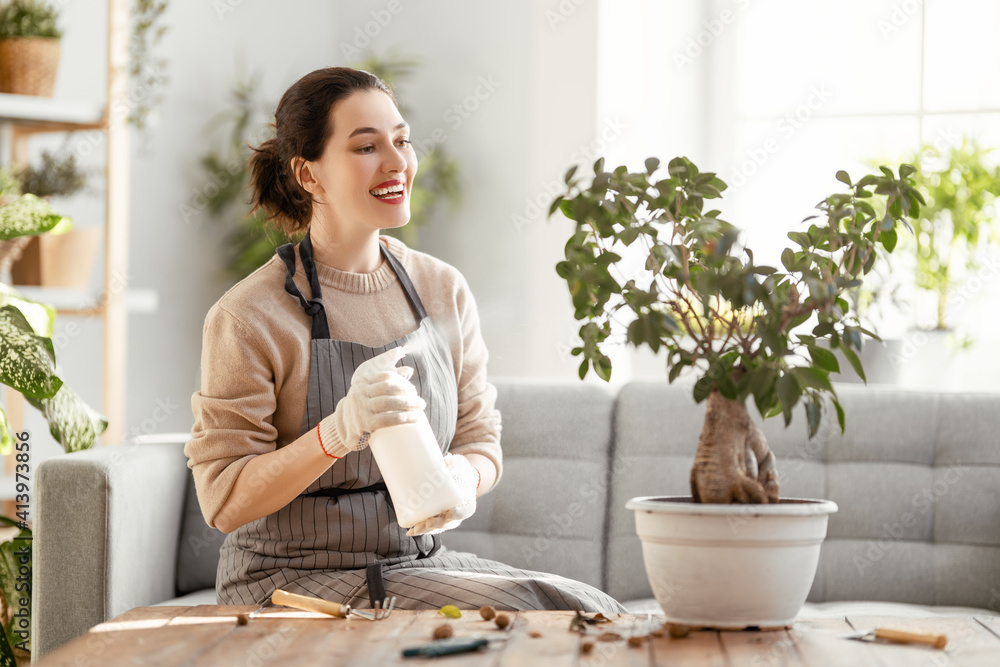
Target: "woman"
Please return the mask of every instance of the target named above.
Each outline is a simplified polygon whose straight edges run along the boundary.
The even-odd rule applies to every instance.
[[[507,609],[574,609],[611,612],[624,611],[616,601],[590,586],[558,576],[521,570],[442,547],[437,535],[473,514],[477,497],[489,491],[501,477],[500,415],[494,408],[495,390],[486,380],[487,351],[481,336],[475,302],[462,275],[454,268],[378,232],[406,224],[417,160],[391,90],[373,74],[348,68],[327,68],[305,75],[284,94],[275,113],[276,137],[257,147],[250,161],[254,206],[288,232],[309,230],[300,245],[279,247],[276,257],[228,291],[208,313],[204,330],[201,390],[192,396],[195,426],[186,450],[205,520],[228,534],[221,551],[217,577],[218,601],[227,604],[263,604],[277,588],[363,607],[394,595],[400,608],[436,608],[450,603],[469,609],[488,604]],[[408,529],[400,526],[367,444],[369,432],[381,427],[415,421],[425,411],[464,499],[458,506]]]

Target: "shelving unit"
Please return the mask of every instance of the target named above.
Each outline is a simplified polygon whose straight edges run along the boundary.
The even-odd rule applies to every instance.
[[[16,287],[30,298],[52,304],[60,316],[79,316],[100,317],[103,326],[102,411],[109,419],[109,425],[102,439],[102,444],[117,444],[123,440],[126,414],[127,311],[149,312],[157,307],[157,294],[150,290],[121,289],[128,274],[129,151],[127,118],[122,109],[128,109],[128,46],[130,34],[128,0],[107,0],[108,44],[106,97],[104,106],[57,99],[7,94],[0,94],[0,130],[4,147],[9,146],[11,163],[18,164],[28,162],[30,137],[44,133],[96,130],[104,132],[106,141],[106,204],[104,226],[104,274],[102,291],[94,296],[70,290]],[[13,428],[25,422],[24,397],[8,388],[4,402],[9,421]],[[0,479],[0,499],[9,498],[5,485]],[[7,457],[8,474],[14,457]]]

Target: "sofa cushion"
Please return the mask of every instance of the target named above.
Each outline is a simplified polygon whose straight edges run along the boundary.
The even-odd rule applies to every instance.
[[[450,549],[470,552],[520,568],[558,574],[603,588],[604,542],[613,398],[607,386],[564,382],[496,378],[491,380],[498,390],[497,407],[502,414],[503,478],[495,490],[479,499],[477,513],[458,528],[443,535],[443,543]]]
[[[220,549],[225,538],[225,534],[218,530],[207,525],[200,509],[193,480],[193,476],[189,475],[177,555],[177,594],[181,596],[207,588],[215,589],[216,575]]]

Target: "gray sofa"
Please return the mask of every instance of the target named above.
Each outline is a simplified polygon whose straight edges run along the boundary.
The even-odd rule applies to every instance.
[[[981,614],[1000,608],[1000,394],[955,394],[912,392],[889,387],[840,385],[838,389],[847,414],[847,434],[828,426],[807,441],[801,413],[786,431],[780,419],[767,421],[764,430],[779,459],[783,496],[832,498],[841,510],[832,517],[810,600],[811,604],[845,600],[973,607]],[[704,410],[692,402],[689,387],[652,382],[627,384],[619,389],[581,383],[495,379],[503,419],[504,477],[497,490],[481,500],[477,514],[443,539],[446,546],[531,569],[554,572],[598,586],[623,602],[651,598],[631,513],[623,508],[633,495],[688,494],[688,476]],[[34,572],[33,649],[41,656],[100,622],[138,605],[215,603],[214,581],[221,533],[206,526],[200,513],[181,442],[100,448],[45,461],[37,470]]]

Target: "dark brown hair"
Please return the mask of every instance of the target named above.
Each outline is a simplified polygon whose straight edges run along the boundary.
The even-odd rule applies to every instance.
[[[312,216],[313,195],[302,187],[291,169],[291,159],[298,156],[308,161],[319,159],[333,130],[330,114],[333,105],[355,93],[376,90],[384,92],[396,103],[394,94],[382,80],[367,71],[344,67],[331,67],[313,71],[296,81],[282,96],[275,113],[275,137],[255,147],[249,161],[252,213],[262,208],[269,222],[290,236],[307,228]]]

